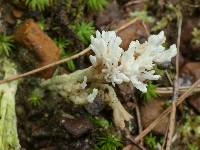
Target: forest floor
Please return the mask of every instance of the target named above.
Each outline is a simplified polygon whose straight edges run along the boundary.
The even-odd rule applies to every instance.
[[[148,90],[146,94],[140,92],[130,84],[124,84],[118,85],[114,88],[120,101],[129,113],[133,115],[133,119],[126,124],[126,128],[123,130],[116,128],[112,119],[112,111],[97,100],[93,103],[83,106],[79,106],[67,101],[59,95],[48,91],[42,94],[35,93],[39,86],[42,78],[48,79],[54,75],[66,74],[91,66],[88,57],[91,51],[80,55],[76,59],[61,63],[52,68],[47,69],[21,78],[16,96],[16,109],[18,134],[21,146],[23,150],[114,150],[121,149],[125,150],[148,149],[152,150],[163,149],[168,141],[168,136],[173,127],[175,128],[172,136],[171,147],[172,150],[200,150],[200,85],[190,90],[192,86],[200,78],[200,2],[197,0],[154,0],[150,1],[146,0],[56,0],[46,5],[44,0],[35,5],[30,2],[35,0],[0,0],[0,35],[13,36],[12,47],[9,57],[17,64],[19,75],[37,68],[66,58],[75,55],[88,47],[90,43],[90,36],[95,34],[96,30],[104,31],[116,30],[118,35],[122,38],[123,42],[121,47],[127,49],[130,42],[136,40],[143,42],[147,39],[150,34],[156,34],[163,30],[167,38],[167,47],[175,42],[179,51],[178,59],[173,58],[171,62],[156,66],[156,73],[162,75],[161,79],[151,82],[147,82],[148,86]],[[170,119],[170,115],[173,97],[177,98],[184,94],[186,95],[178,105],[176,111],[175,121]],[[158,119],[153,129],[150,125],[155,119]],[[168,110],[165,116],[160,116]]]

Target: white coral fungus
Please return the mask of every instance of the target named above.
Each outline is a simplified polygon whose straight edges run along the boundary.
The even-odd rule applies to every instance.
[[[93,102],[95,99],[98,93],[98,89],[94,88],[92,92],[92,93],[87,96],[87,100],[89,103],[93,103]]]
[[[95,54],[95,56],[90,55],[90,60],[93,66],[102,66],[102,72],[107,82],[111,82],[113,85],[131,81],[134,86],[138,89],[143,92],[147,92],[146,84],[143,82],[146,80],[158,80],[160,76],[154,74],[153,66],[157,63],[161,63],[166,62],[171,60],[171,58],[175,56],[177,52],[176,46],[174,44],[170,46],[170,48],[166,50],[165,47],[162,46],[166,39],[163,30],[157,35],[151,35],[146,42],[142,43],[141,45],[139,41],[132,41],[129,46],[128,50],[126,51],[119,47],[122,41],[120,37],[118,37],[114,31],[107,31],[109,32],[102,31],[102,33],[96,30],[96,38],[91,37],[91,48]]]

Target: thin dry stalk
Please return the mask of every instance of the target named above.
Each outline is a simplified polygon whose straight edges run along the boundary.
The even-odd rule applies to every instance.
[[[66,58],[63,59],[52,63],[36,69],[29,71],[25,73],[9,77],[9,78],[4,80],[0,80],[0,84],[6,83],[12,81],[28,76],[32,75],[39,72],[52,67],[59,65],[68,61],[71,60],[75,59],[89,52],[90,50],[91,49],[87,48],[85,49],[79,53],[76,54],[70,57]]]
[[[127,7],[137,4],[146,2],[148,0],[133,0],[125,4],[125,7]]]
[[[139,130],[139,134],[142,132],[143,128],[141,122],[141,117],[139,108],[136,98],[135,101],[135,105],[136,103],[135,107],[137,120]],[[141,145],[143,145],[143,139],[141,139],[140,142]]]
[[[167,127],[167,128],[165,132],[164,142],[163,143],[161,147],[161,150],[164,150],[164,146],[165,147],[168,134],[169,126],[169,121]]]
[[[171,86],[173,86],[173,82],[167,70],[165,70],[165,73],[169,81]]]
[[[158,119],[156,119],[145,129],[135,138],[136,143],[137,142],[145,136],[158,124],[167,116],[168,116],[171,111],[172,107],[173,106],[169,106],[165,111],[162,112],[164,113],[159,114],[161,115],[156,118]],[[176,106],[178,106],[183,102],[184,102],[185,99],[192,94],[195,89],[200,83],[200,79],[198,79],[189,89],[176,100]]]
[[[149,37],[150,35],[150,33],[147,26],[143,20],[142,23],[142,24],[145,30],[147,36]]]
[[[173,94],[173,87],[159,87],[157,88],[156,89],[156,93],[160,95],[167,95],[165,96]],[[183,87],[179,87],[179,93],[182,94],[186,92],[191,86],[181,86]],[[200,92],[200,87],[198,87],[192,92],[195,93]]]
[[[170,117],[169,129],[167,141],[166,146],[166,150],[170,150],[172,143],[172,139],[174,132],[175,128],[176,114],[176,100],[178,97],[179,93],[178,88],[179,90],[179,59],[180,43],[181,34],[182,20],[182,15],[180,10],[179,9],[177,13],[178,23],[178,30],[177,47],[176,64],[176,74],[174,84],[174,90],[172,102],[172,109]]]
[[[135,141],[133,136],[131,135],[129,130],[125,128],[124,130],[126,135],[126,138],[129,140],[136,146],[140,149],[143,150],[147,150],[143,145],[139,144],[137,144],[139,143]]]
[[[12,81],[25,77],[29,76],[42,71],[49,68],[62,64],[66,62],[77,58],[83,55],[84,55],[90,51],[90,48],[89,47],[76,54],[70,57],[66,58],[63,59],[52,63],[36,69],[29,71],[28,72],[13,76],[10,77],[4,80],[0,80],[0,84],[6,83]],[[139,19],[137,18],[134,19],[128,22],[119,28],[114,31],[119,32],[123,30],[129,26],[131,25]]]

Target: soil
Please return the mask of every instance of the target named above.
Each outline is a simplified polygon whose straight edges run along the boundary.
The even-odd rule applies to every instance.
[[[33,10],[26,6],[25,0],[0,0],[0,34],[5,34],[14,36],[14,47],[10,57],[17,64],[19,72],[23,73],[62,59],[61,52],[62,51],[54,40],[56,38],[64,38],[69,42],[63,50],[68,54],[72,55],[88,47],[89,43],[83,41],[76,32],[74,26],[82,22],[91,22],[95,30],[113,30],[122,26],[129,21],[136,18],[130,13],[141,11],[147,12],[147,15],[138,15],[138,20],[117,34],[123,39],[122,48],[127,49],[130,42],[136,40],[143,42],[147,39],[149,34],[157,33],[161,30],[165,31],[167,38],[166,46],[176,43],[178,30],[177,23],[179,18],[175,15],[177,10],[180,9],[183,19],[180,49],[180,60],[179,64],[180,74],[180,86],[184,86],[184,83],[190,83],[189,86],[200,78],[200,43],[194,44],[193,40],[196,39],[200,41],[200,37],[194,37],[192,33],[194,28],[200,29],[200,2],[197,0],[154,0],[150,1],[140,0],[136,1],[132,0],[107,0],[107,5],[101,10],[93,10],[87,6],[86,0],[59,0],[48,6],[43,10]],[[69,102],[59,95],[46,90],[39,105],[33,105],[30,100],[31,93],[34,89],[39,88],[42,80],[50,78],[55,74],[62,74],[72,72],[66,63],[43,71],[38,75],[34,75],[27,77],[20,81],[16,97],[16,107],[18,132],[20,143],[22,150],[94,150],[99,138],[103,133],[111,133],[120,137],[123,146],[117,149],[132,150],[137,149],[135,145],[128,139],[125,132],[115,127],[112,118],[112,111],[102,103],[99,102],[97,97],[94,103],[84,106],[77,106]],[[140,95],[139,91],[135,89],[132,85],[127,84],[114,87],[116,92],[125,109],[134,116],[130,123],[126,123],[126,128],[131,134],[134,137],[139,134],[138,120],[135,109],[138,104],[141,114],[141,118],[143,129],[145,128],[164,111],[166,107],[170,105],[173,93],[168,97],[161,95],[146,102]],[[200,102],[199,93],[188,98],[188,102],[182,104],[181,108],[177,108],[176,121],[176,130],[173,139],[172,150],[183,150],[181,149],[195,150],[200,149],[200,126],[198,118],[200,117]],[[175,59],[170,63],[157,66],[158,72],[164,74],[160,80],[152,83],[158,87],[166,87],[171,85],[168,78],[174,80],[175,72]],[[168,126],[169,120],[167,116],[151,133],[158,139],[164,139]],[[89,66],[88,54],[73,61],[75,66],[75,70]],[[95,122],[93,118],[102,118],[108,122],[109,128]],[[156,31],[151,30],[163,19],[167,25],[162,26]],[[40,27],[40,20],[43,20],[45,25],[43,31]],[[143,146],[147,149],[154,149],[145,142]],[[195,145],[198,149],[190,149],[187,145]],[[186,134],[186,124],[191,126]],[[157,140],[157,146],[163,143]],[[148,21],[152,16],[155,21]],[[165,76],[167,71],[169,76]]]

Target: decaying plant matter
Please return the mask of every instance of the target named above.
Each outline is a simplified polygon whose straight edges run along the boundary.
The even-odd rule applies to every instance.
[[[125,127],[125,121],[129,121],[132,117],[124,108],[118,99],[115,92],[112,86],[125,82],[130,82],[138,89],[143,92],[147,92],[147,86],[144,82],[147,80],[158,80],[160,76],[154,74],[153,66],[157,63],[161,63],[169,61],[175,56],[177,51],[175,45],[172,45],[167,51],[162,45],[165,41],[165,37],[163,31],[156,35],[151,35],[145,43],[141,44],[137,41],[133,41],[131,42],[127,51],[125,51],[119,46],[122,41],[120,37],[118,37],[114,31],[102,32],[96,31],[96,37],[91,36],[91,42],[90,47],[96,55],[90,55],[89,59],[93,65],[83,70],[79,70],[71,74],[65,74],[60,76],[56,76],[51,79],[47,80],[42,83],[42,86],[50,90],[57,92],[68,100],[71,100],[73,103],[83,105],[81,104],[92,103],[97,95],[101,96],[103,101],[109,105],[113,110],[114,124],[122,129]],[[108,83],[112,83],[111,87]]]
[[[17,122],[15,111],[15,96],[17,89],[18,82],[17,80],[12,82],[1,84],[0,87],[0,149],[3,150],[19,150],[20,148],[19,139],[18,141],[17,127],[16,120]],[[6,78],[13,75],[16,75],[17,73],[15,65],[12,63],[7,59],[6,58],[4,59],[1,58],[0,65],[2,66],[1,71],[4,72],[4,78]]]

